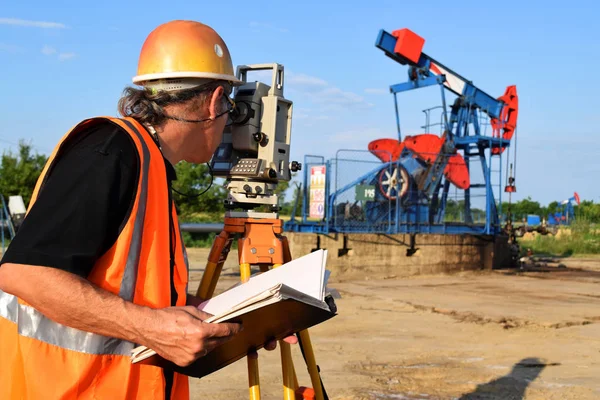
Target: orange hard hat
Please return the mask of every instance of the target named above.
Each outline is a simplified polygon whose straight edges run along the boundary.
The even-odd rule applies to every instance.
[[[133,79],[134,83],[143,86],[151,86],[160,82],[167,82],[174,79],[185,85],[169,86],[163,86],[170,89],[198,86],[192,82],[211,80],[224,80],[236,85],[243,83],[235,75],[230,54],[225,42],[213,28],[199,22],[183,20],[175,20],[163,24],[154,29],[147,37],[142,47],[138,63],[137,75]]]

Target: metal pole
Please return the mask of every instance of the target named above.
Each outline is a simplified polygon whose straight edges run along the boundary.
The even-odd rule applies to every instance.
[[[402,141],[402,137],[400,125],[399,113],[398,106],[397,98],[397,94],[398,93],[394,92],[394,101],[396,114],[396,118],[398,137],[398,139],[401,143]]]
[[[183,223],[179,225],[182,232],[201,233],[218,233],[222,231],[224,227],[224,223]]]

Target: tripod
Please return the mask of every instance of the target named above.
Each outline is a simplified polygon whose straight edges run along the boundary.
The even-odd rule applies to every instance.
[[[216,285],[231,247],[234,236],[241,236],[238,240],[238,253],[241,282],[246,282],[250,279],[251,271],[251,265],[258,265],[261,272],[265,272],[272,268],[276,268],[292,260],[287,238],[282,235],[283,229],[282,221],[277,218],[270,218],[273,214],[252,213],[256,217],[249,217],[249,212],[226,213],[224,224],[224,228],[214,241],[209,256],[208,261],[196,294],[200,298],[207,299],[213,296]],[[280,340],[279,344],[281,353],[284,397],[285,400],[293,400],[297,399],[306,400],[324,400],[324,393],[308,330],[304,330],[298,333],[299,342],[305,359],[313,388],[300,387],[296,375],[292,358],[290,344]],[[258,359],[254,357],[246,357],[248,365],[249,393],[250,400],[260,400],[260,393]]]

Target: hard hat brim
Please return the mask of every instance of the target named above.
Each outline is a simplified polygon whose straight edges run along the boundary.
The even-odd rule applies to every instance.
[[[240,86],[245,83],[232,75],[203,72],[187,72],[169,72],[149,74],[140,75],[133,77],[133,83],[142,86],[144,82],[161,79],[193,78],[198,78],[220,80],[228,81],[234,86]]]

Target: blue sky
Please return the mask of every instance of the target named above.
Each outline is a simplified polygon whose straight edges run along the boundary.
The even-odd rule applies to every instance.
[[[49,153],[63,134],[81,119],[98,115],[116,115],[117,99],[136,72],[138,53],[147,34],[159,24],[174,19],[200,20],[216,29],[226,41],[235,64],[277,62],[286,66],[286,97],[295,102],[292,129],[292,157],[301,161],[306,153],[334,157],[338,149],[366,149],[370,140],[396,136],[393,96],[387,90],[390,85],[406,81],[406,67],[389,59],[373,45],[380,29],[391,30],[407,27],[426,39],[424,51],[494,97],[502,95],[506,86],[516,84],[520,102],[518,129],[517,199],[530,196],[543,204],[568,198],[576,190],[582,198],[600,202],[600,170],[599,87],[594,67],[600,64],[600,29],[596,19],[600,11],[595,2],[507,1],[496,3],[467,1],[445,2],[386,1],[218,2],[175,0],[169,2],[104,0],[84,6],[82,1],[0,1],[0,59],[4,95],[0,97],[0,150],[15,149],[19,139],[29,140],[38,152]],[[423,108],[440,104],[439,90],[425,90],[402,93],[400,99],[403,134],[422,133]]]

